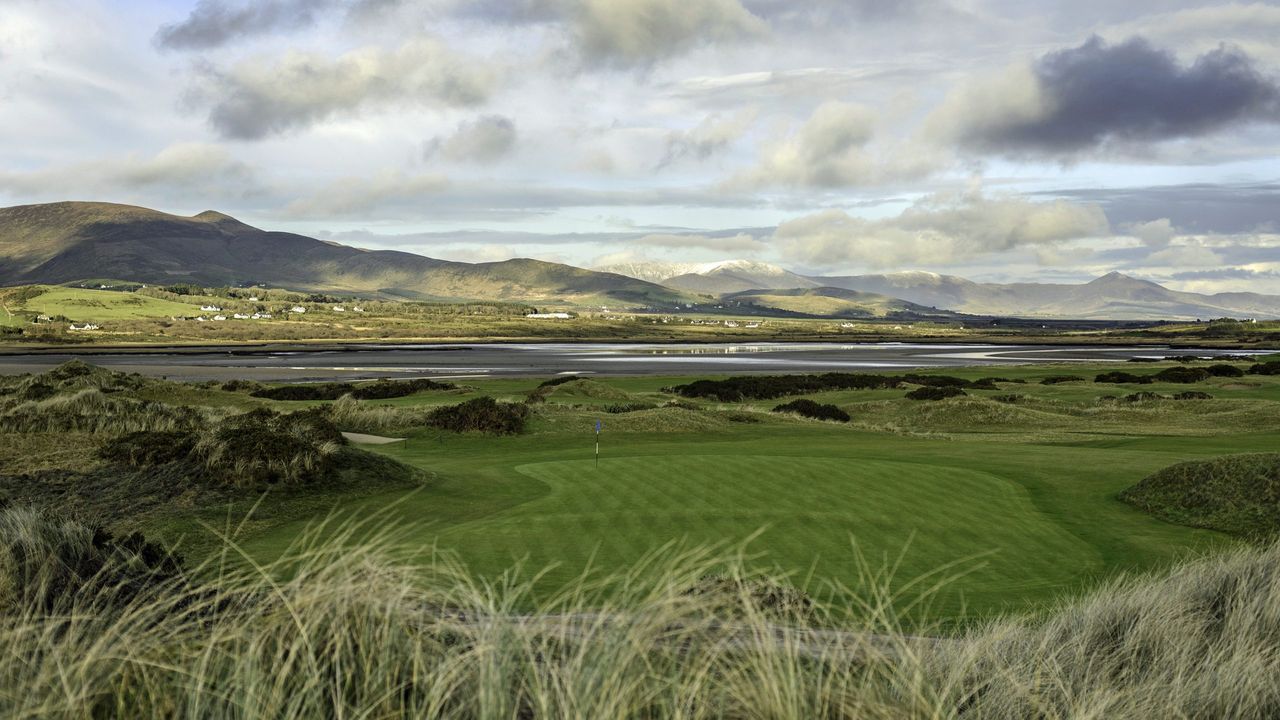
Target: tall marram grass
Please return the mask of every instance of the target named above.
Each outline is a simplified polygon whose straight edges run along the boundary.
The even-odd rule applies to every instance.
[[[1126,580],[1038,619],[1007,620],[944,639],[914,636],[899,626],[883,577],[868,568],[863,586],[851,589],[852,609],[769,602],[736,564],[713,552],[667,548],[619,575],[587,574],[555,594],[534,593],[537,576],[517,569],[497,578],[479,578],[441,552],[409,553],[387,536],[369,539],[369,528],[318,526],[269,567],[249,562],[230,540],[220,560],[120,601],[101,580],[70,591],[57,607],[15,603],[0,607],[0,716],[18,718],[139,716],[233,718],[950,718],[1274,717],[1280,710],[1280,547],[1244,549],[1191,563],[1162,577]],[[57,557],[59,542],[19,543],[19,538],[64,533],[82,537],[83,529],[12,508],[0,516],[1,558],[38,551]]]

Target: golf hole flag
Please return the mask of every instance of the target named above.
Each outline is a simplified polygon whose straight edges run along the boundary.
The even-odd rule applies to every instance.
[[[599,456],[599,436],[603,426],[601,420],[597,419],[595,425],[595,464],[598,468]]]

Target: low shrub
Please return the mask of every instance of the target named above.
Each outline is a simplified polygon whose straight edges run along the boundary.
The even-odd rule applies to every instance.
[[[992,399],[999,402],[1012,404],[1024,401],[1026,396],[1019,394],[1003,394],[992,396]]]
[[[1154,375],[1154,380],[1169,383],[1188,384],[1200,382],[1208,379],[1211,375],[1206,369],[1197,367],[1175,367],[1162,370]]]
[[[1257,363],[1251,366],[1248,370],[1249,374],[1271,376],[1280,375],[1280,360],[1273,359],[1263,363]]]
[[[1234,365],[1224,364],[1214,364],[1204,368],[1211,376],[1218,377],[1229,377],[1233,378],[1244,377],[1245,373],[1244,369]]]
[[[935,401],[967,395],[963,390],[957,387],[936,387],[924,386],[908,392],[905,397],[912,400],[923,401]]]
[[[325,416],[322,410],[281,414],[265,409],[258,409],[228,418],[211,432],[204,435],[195,446],[193,453],[216,480],[235,487],[250,487],[280,483],[293,485],[312,484],[330,480],[336,467],[335,458],[337,450],[346,442],[340,432]]]
[[[1150,384],[1153,380],[1151,375],[1141,375],[1120,371],[1113,371],[1111,372],[1103,373],[1096,376],[1094,382],[1099,383],[1124,384]]]
[[[1186,391],[1177,393],[1172,396],[1174,400],[1206,400],[1213,399],[1213,396],[1208,393],[1200,391]]]
[[[456,389],[456,385],[423,378],[398,381],[381,379],[369,384],[337,383],[296,384],[261,388],[250,393],[252,397],[284,401],[329,401],[336,400],[344,395],[350,395],[357,399],[386,399],[402,397],[429,390],[449,390]]]
[[[847,412],[832,404],[822,404],[803,398],[775,406],[772,411],[778,413],[792,413],[818,420],[827,420],[841,422],[847,422],[852,419]]]
[[[476,398],[454,405],[435,408],[426,416],[426,424],[441,429],[456,432],[479,432],[493,434],[517,434],[523,431],[529,414],[528,406],[521,403],[501,403],[488,396]]]
[[[720,416],[732,422],[747,424],[757,424],[763,421],[758,413],[743,411],[738,411],[727,411],[720,413]]]
[[[828,373],[819,375],[739,376],[718,380],[699,380],[663,390],[691,398],[708,398],[723,402],[738,402],[751,399],[772,399],[791,395],[808,394],[831,390],[868,389],[886,389],[900,387],[904,378],[869,374],[841,373]]]
[[[1134,393],[1127,395],[1122,398],[1124,401],[1132,403],[1168,399],[1167,397],[1150,391],[1141,391],[1143,392]]]
[[[1046,377],[1041,380],[1041,385],[1050,385],[1073,382],[1083,382],[1085,378],[1073,375],[1055,375]]]

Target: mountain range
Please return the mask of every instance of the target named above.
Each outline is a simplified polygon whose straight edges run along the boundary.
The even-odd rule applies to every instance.
[[[0,285],[55,284],[97,278],[164,284],[187,282],[209,286],[263,285],[314,291],[375,293],[395,297],[429,300],[477,299],[585,305],[614,304],[671,307],[693,299],[680,291],[631,277],[529,259],[481,263],[450,262],[404,252],[364,250],[290,233],[264,231],[212,210],[187,218],[135,206],[85,202],[62,202],[0,209]]]
[[[757,298],[767,295],[760,291],[807,290],[806,297],[835,297],[829,290],[833,288],[891,298],[928,309],[976,315],[1039,318],[1065,318],[1087,320],[1187,320],[1223,317],[1280,317],[1280,296],[1239,292],[1208,295],[1170,290],[1156,283],[1113,272],[1082,284],[1046,283],[979,283],[960,277],[920,271],[848,276],[803,276],[769,263],[738,260],[694,265],[639,263],[602,268],[688,291],[740,296],[750,290]],[[777,292],[768,295],[771,303],[779,303]],[[822,303],[808,302],[807,307],[818,308]],[[874,303],[886,307],[880,300]]]
[[[659,309],[745,307],[788,314],[839,317],[940,317],[966,315],[1093,320],[1178,320],[1223,317],[1280,317],[1280,296],[1245,293],[1199,294],[1169,290],[1158,284],[1113,272],[1084,284],[981,283],[958,277],[918,271],[854,276],[804,276],[770,263],[746,260],[686,264],[654,263],[619,264],[592,270],[525,258],[483,263],[445,261],[405,252],[361,249],[290,233],[265,231],[213,210],[185,217],[134,206],[92,202],[61,202],[0,209],[0,285],[56,284],[99,278],[161,284],[186,282],[210,286],[255,284],[301,290],[356,293],[424,300],[488,300],[580,306],[608,305]]]

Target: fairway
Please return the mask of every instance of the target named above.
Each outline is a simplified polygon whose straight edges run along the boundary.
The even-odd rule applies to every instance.
[[[623,565],[647,547],[675,541],[695,546],[733,546],[760,532],[747,548],[767,569],[788,572],[812,568],[815,577],[851,581],[855,575],[852,542],[859,537],[869,551],[909,549],[900,576],[905,580],[935,569],[936,557],[973,558],[971,583],[1024,590],[1068,582],[1074,569],[1098,561],[1091,549],[1039,513],[1018,486],[983,472],[880,460],[691,455],[687,456],[610,458],[597,467],[585,460],[520,465],[515,470],[545,485],[548,491],[537,499],[440,534],[440,543],[499,561],[513,562],[526,556],[534,568],[562,562],[569,568],[584,566],[590,558],[606,566]]]

